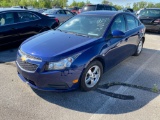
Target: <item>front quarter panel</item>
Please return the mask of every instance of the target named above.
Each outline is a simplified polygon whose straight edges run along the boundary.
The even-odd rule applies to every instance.
[[[105,44],[105,43],[104,39],[102,42],[98,43],[95,45],[91,47],[86,50],[73,62],[72,67],[75,68],[82,66],[85,68],[86,68],[89,63],[95,59],[101,57],[103,60],[103,56],[101,54],[102,49]]]

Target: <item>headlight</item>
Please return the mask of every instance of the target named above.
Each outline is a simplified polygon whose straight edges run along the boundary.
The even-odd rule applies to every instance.
[[[46,68],[46,70],[60,70],[70,67],[71,65],[74,61],[80,54],[79,52],[78,54],[74,55],[71,57],[66,58],[61,60],[57,62],[49,62]]]

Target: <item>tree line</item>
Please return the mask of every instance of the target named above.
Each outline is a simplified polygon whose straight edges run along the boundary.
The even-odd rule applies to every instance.
[[[65,7],[69,5],[67,5],[68,0],[1,0],[0,5],[0,7],[4,7],[19,6],[19,5],[22,6],[32,6],[36,8],[53,8],[51,7],[56,6]],[[131,3],[126,3],[128,4],[121,6],[123,5],[112,4],[114,3],[107,1],[109,0],[103,0],[102,3],[103,4],[108,4],[116,7],[116,8],[120,10],[121,9],[126,8],[130,8],[134,7],[132,8],[137,11],[138,10],[142,8],[160,8],[160,1],[159,3],[147,2],[144,1],[132,3],[134,4],[131,7]],[[89,1],[91,0],[87,0],[85,3],[84,1],[78,2],[76,0],[72,0],[74,1],[68,6],[71,7],[72,7],[76,6],[81,8],[82,7],[85,5],[89,4],[93,4]]]

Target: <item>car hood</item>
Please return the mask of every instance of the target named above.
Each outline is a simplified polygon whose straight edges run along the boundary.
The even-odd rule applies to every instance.
[[[91,38],[82,36],[78,36],[74,34],[71,34],[58,31],[51,30],[37,35],[30,38],[24,42],[22,44],[20,47],[21,50],[27,54],[33,55],[33,56],[42,58],[42,60],[53,61],[57,61],[58,59],[62,59],[62,57],[64,57],[72,55],[87,49],[91,47],[98,42],[97,38]]]

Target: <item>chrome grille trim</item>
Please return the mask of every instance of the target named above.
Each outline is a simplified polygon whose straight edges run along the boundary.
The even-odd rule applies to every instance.
[[[42,62],[42,59],[37,57],[35,57],[31,55],[26,54],[26,53],[21,50],[18,50],[20,55],[22,56],[26,56],[27,58],[28,59],[32,61]]]

